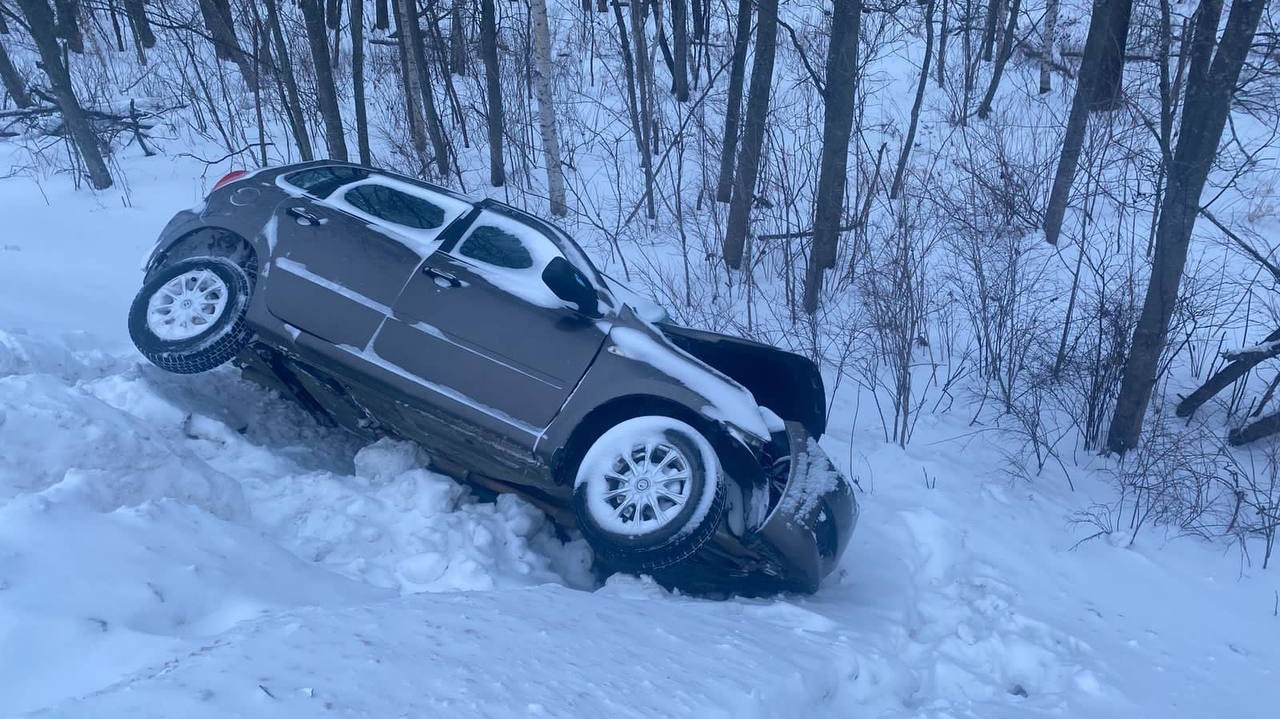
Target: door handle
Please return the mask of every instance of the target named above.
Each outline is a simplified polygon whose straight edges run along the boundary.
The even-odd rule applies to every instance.
[[[315,215],[300,207],[291,207],[286,210],[289,215],[295,218],[300,225],[317,226],[321,224],[321,219]]]
[[[453,275],[434,268],[429,265],[423,265],[422,273],[434,279],[437,285],[442,287],[446,286],[455,288],[460,287],[462,283]]]

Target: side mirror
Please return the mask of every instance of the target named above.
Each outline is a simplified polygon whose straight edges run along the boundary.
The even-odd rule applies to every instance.
[[[592,317],[600,317],[598,294],[596,289],[583,273],[562,257],[554,257],[542,272],[542,279],[549,289],[559,298],[577,305],[578,311],[585,315]]]

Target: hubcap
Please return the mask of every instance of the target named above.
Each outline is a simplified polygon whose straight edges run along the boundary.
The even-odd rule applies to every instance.
[[[674,521],[688,502],[692,484],[690,463],[679,449],[665,442],[635,443],[629,451],[617,453],[603,476],[596,479],[603,491],[591,492],[590,506],[593,513],[606,525],[622,528],[626,534],[645,534],[662,528]]]
[[[226,308],[228,293],[227,286],[220,277],[205,268],[181,274],[166,283],[152,295],[148,303],[147,324],[150,331],[158,338],[169,341],[179,341],[193,338],[208,330],[222,315]]]

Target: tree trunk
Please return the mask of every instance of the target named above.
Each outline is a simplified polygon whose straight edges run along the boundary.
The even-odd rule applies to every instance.
[[[502,94],[497,41],[497,26],[494,0],[480,0],[480,48],[486,75],[487,120],[490,166],[490,181],[492,186],[499,187],[505,185],[505,166],[503,153],[504,145],[503,128],[505,117]]]
[[[654,151],[653,132],[654,125],[652,79],[646,35],[644,31],[648,12],[647,4],[653,0],[630,0],[632,45],[634,53],[635,69],[638,103],[638,126],[641,132],[638,139],[641,149],[641,162],[644,173],[646,216],[649,220],[656,219],[653,158]]]
[[[325,23],[327,28],[331,30],[338,30],[340,26],[341,16],[341,0],[325,0]],[[361,0],[353,0],[354,3]]]
[[[981,58],[988,62],[992,61],[995,41],[1004,4],[1003,0],[988,0],[987,11],[982,39]]]
[[[753,0],[739,0],[736,21],[734,48],[731,64],[721,157],[716,194],[717,201],[727,204],[731,200],[738,139],[742,98],[745,81],[745,64],[753,15]]]
[[[390,27],[388,7],[388,0],[375,0],[375,16],[374,25],[375,29],[386,30]]]
[[[1090,105],[1090,110],[1113,109],[1119,106],[1121,100],[1124,63],[1130,21],[1132,0],[1110,0],[1107,10],[1107,17],[1104,30],[1105,34],[1101,47],[1102,54],[1099,60],[1098,75]]]
[[[1233,4],[1216,54],[1214,43],[1223,0],[1202,0],[1191,45],[1182,123],[1162,205],[1154,259],[1143,308],[1136,327],[1107,441],[1107,450],[1122,453],[1136,446],[1155,382],[1159,357],[1164,349],[1202,193],[1231,108],[1232,95],[1268,0],[1237,0]]]
[[[315,72],[317,99],[325,130],[326,144],[330,158],[342,161],[348,160],[343,126],[337,96],[327,38],[323,0],[302,0],[301,6]]]
[[[563,171],[560,162],[560,150],[555,118],[554,101],[552,89],[550,33],[545,0],[531,0],[532,40],[534,52],[532,78],[539,109],[539,125],[547,174],[551,215],[561,217],[567,214],[566,193]]]
[[[464,0],[454,0],[451,9],[450,32],[450,62],[452,73],[461,76],[465,76],[469,62],[465,37],[465,25],[463,11]]]
[[[300,95],[279,17],[278,0],[264,0],[267,11],[267,22],[275,50],[274,68],[278,83],[283,85],[284,105],[288,121],[302,160],[309,161],[314,159],[313,149],[301,105]]]
[[[434,162],[440,178],[449,174],[450,162],[448,151],[436,106],[427,63],[423,36],[418,22],[416,0],[393,0],[397,9],[397,29],[405,41],[407,76],[422,102],[421,120],[425,121],[426,134],[431,142]]]
[[[69,72],[63,62],[62,53],[58,41],[54,14],[46,0],[16,0],[25,16],[31,35],[39,53],[42,67],[50,82],[51,93],[56,100],[69,137],[74,143],[85,164],[91,185],[98,190],[112,186],[112,179],[105,163],[96,137],[75,95]]]
[[[18,108],[27,108],[33,104],[27,92],[25,83],[12,62],[3,43],[0,41],[0,80]]]
[[[932,24],[935,0],[928,0],[925,9],[926,41],[923,62],[909,121],[909,125],[890,190],[890,200],[896,200],[901,191],[907,165],[913,145],[929,73],[934,37]],[[1012,0],[1015,14],[1020,0]]]
[[[351,59],[356,129],[359,159],[362,164],[368,165],[372,164],[368,128],[364,71],[364,4],[363,0],[350,0],[349,19],[352,42]]]
[[[10,32],[3,4],[3,0],[0,0],[0,34],[9,34]]]
[[[835,0],[826,65],[826,87],[824,107],[823,140],[815,203],[812,247],[805,280],[803,303],[805,311],[811,314],[816,312],[825,270],[835,266],[841,222],[844,212],[848,151],[855,109],[854,105],[858,82],[857,71],[862,0]]]
[[[950,32],[949,17],[949,10],[950,0],[939,0],[941,5],[940,26],[937,41],[937,54],[936,69],[937,84],[939,88],[944,87],[945,81],[947,40]]]
[[[1007,63],[1012,53],[1014,37],[1017,26],[1017,18],[1020,8],[1021,0],[1011,0],[1009,15],[1004,33],[1001,39],[1000,48],[988,87],[977,113],[980,119],[986,119],[992,110],[992,104]]]
[[[155,46],[156,38],[151,28],[150,23],[146,15],[144,0],[124,0],[124,8],[133,32],[140,45],[145,48],[151,48]]]
[[[671,11],[672,33],[672,47],[674,58],[673,81],[673,91],[678,102],[687,102],[689,98],[689,86],[688,67],[689,45],[688,16],[687,0],[672,0]]]
[[[56,22],[57,34],[65,40],[70,51],[77,53],[82,53],[84,49],[83,44],[83,37],[78,23],[79,5],[79,0],[54,0],[54,7],[56,11]]]
[[[1087,126],[1088,116],[1093,99],[1096,95],[1096,85],[1102,56],[1110,33],[1107,27],[1111,17],[1109,7],[1111,3],[1126,0],[1093,0],[1092,13],[1074,96],[1065,130],[1062,148],[1047,206],[1044,223],[1045,240],[1052,245],[1057,244],[1075,176]]]
[[[250,87],[256,86],[257,80],[252,57],[245,53],[240,46],[235,31],[229,0],[199,0],[198,5],[213,43],[216,57],[221,60],[231,60],[236,64],[246,84]]]
[[[1039,87],[1039,93],[1045,94],[1051,91],[1051,70],[1054,54],[1056,50],[1056,31],[1059,6],[1059,0],[1046,0],[1046,6],[1042,38]]]
[[[417,171],[426,174],[429,170],[430,163],[427,154],[427,138],[422,110],[420,104],[423,93],[421,85],[421,75],[410,38],[411,28],[417,27],[413,12],[408,6],[406,0],[392,0],[396,23],[401,72],[404,83],[404,96],[407,122],[414,154],[422,165]]]
[[[1231,362],[1213,375],[1197,389],[1180,401],[1175,410],[1176,416],[1184,418],[1192,416],[1203,404],[1243,376],[1256,365],[1280,354],[1280,328],[1270,333],[1259,345],[1260,350],[1241,353],[1232,357]]]
[[[723,257],[730,268],[737,269],[741,267],[755,187],[758,176],[770,99],[774,61],[776,52],[778,0],[760,0],[757,4],[757,27],[755,55],[750,82],[741,147],[737,162],[723,248]]]

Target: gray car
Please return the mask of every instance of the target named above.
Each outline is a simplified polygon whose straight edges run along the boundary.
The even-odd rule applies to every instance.
[[[662,322],[630,293],[601,274],[567,234],[539,218],[493,200],[475,201],[447,189],[373,168],[325,161],[229,175],[218,182],[204,203],[171,219],[145,265],[146,277],[128,316],[131,337],[148,360],[173,373],[198,373],[232,361],[250,378],[302,403],[315,417],[369,437],[398,436],[426,445],[436,468],[487,492],[517,492],[587,538],[600,570],[650,573],[664,583],[691,589],[746,592],[813,591],[837,563],[857,520],[857,505],[850,485],[817,446],[827,418],[822,378],[811,360],[769,346]]]

